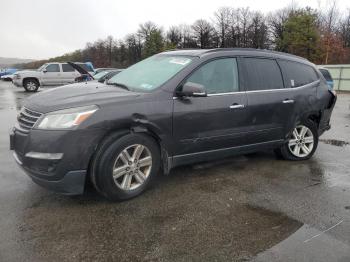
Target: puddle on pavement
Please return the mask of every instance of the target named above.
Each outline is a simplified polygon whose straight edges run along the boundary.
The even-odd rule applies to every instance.
[[[320,141],[326,144],[328,144],[341,147],[348,145],[349,145],[349,142],[340,140],[332,139],[320,139]]]
[[[53,207],[46,199],[42,205],[29,208],[23,218],[23,224],[19,225],[22,233],[21,243],[26,247],[26,254],[33,254],[28,259],[59,260],[69,261],[84,260],[151,261],[202,261],[225,260],[244,261],[271,247],[285,239],[301,227],[301,223],[281,214],[246,204],[242,205],[229,200],[225,203],[215,202],[215,198],[200,201],[196,200],[174,199],[165,198],[158,192],[154,192],[152,197],[148,195],[131,201],[119,203],[109,203],[105,202],[83,205],[75,203],[75,199],[68,199],[60,201],[61,207],[57,206]]]

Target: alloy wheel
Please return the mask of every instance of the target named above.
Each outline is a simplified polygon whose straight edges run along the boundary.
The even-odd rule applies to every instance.
[[[113,167],[113,179],[115,184],[120,188],[127,191],[136,189],[142,185],[146,180],[149,177],[152,166],[152,158],[150,150],[145,146],[140,144],[136,144],[128,147],[123,150],[117,157]]]
[[[32,91],[36,90],[36,83],[35,83],[31,81],[30,81],[28,82],[27,82],[26,86],[28,90]]]
[[[288,143],[288,147],[291,153],[295,156],[300,158],[308,156],[312,151],[314,146],[314,137],[312,131],[307,127],[303,125],[299,125],[293,130],[291,139],[290,139]]]

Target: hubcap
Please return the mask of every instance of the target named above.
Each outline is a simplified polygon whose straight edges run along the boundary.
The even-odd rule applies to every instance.
[[[27,89],[31,90],[32,91],[36,89],[36,84],[35,83],[30,81],[30,82],[27,83]]]
[[[304,157],[308,156],[311,152],[313,148],[314,144],[314,139],[313,135],[311,131],[308,127],[302,125],[298,125],[293,131],[292,136],[288,143],[288,147],[290,151],[294,156],[299,157]]]
[[[145,145],[135,144],[124,149],[117,157],[113,167],[113,179],[116,185],[120,188],[124,190],[133,190],[141,186],[145,182],[149,175],[152,167],[152,158],[151,154],[149,150]]]

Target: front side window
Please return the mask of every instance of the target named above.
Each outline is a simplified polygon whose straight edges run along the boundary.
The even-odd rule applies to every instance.
[[[188,78],[186,82],[190,82],[202,85],[206,90],[208,94],[226,93],[239,91],[238,82],[238,76],[237,63],[235,58],[224,58],[211,61],[202,66],[198,69]]]
[[[46,71],[49,72],[60,72],[59,65],[57,64],[50,64],[46,67]]]
[[[182,56],[160,55],[156,55],[141,61],[129,67],[110,79],[108,82],[110,84],[118,84],[126,86],[129,90],[133,91],[146,92],[150,92],[155,89],[159,87],[174,76],[179,72],[186,67],[195,59],[194,57]]]
[[[245,87],[247,91],[270,90],[284,88],[282,76],[281,71],[276,61],[272,59],[260,58],[242,58],[242,62],[244,67],[244,79]]]
[[[315,71],[311,66],[304,64],[296,62],[290,61],[281,60],[277,63],[279,63],[283,71],[283,73],[285,77],[286,83],[286,87],[289,88],[299,87],[313,82],[318,80],[318,77]]]

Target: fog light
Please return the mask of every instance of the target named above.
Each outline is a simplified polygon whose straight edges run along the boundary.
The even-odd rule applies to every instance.
[[[37,159],[48,160],[58,160],[62,159],[63,155],[63,153],[47,153],[33,152],[29,152],[25,154],[25,157]]]

